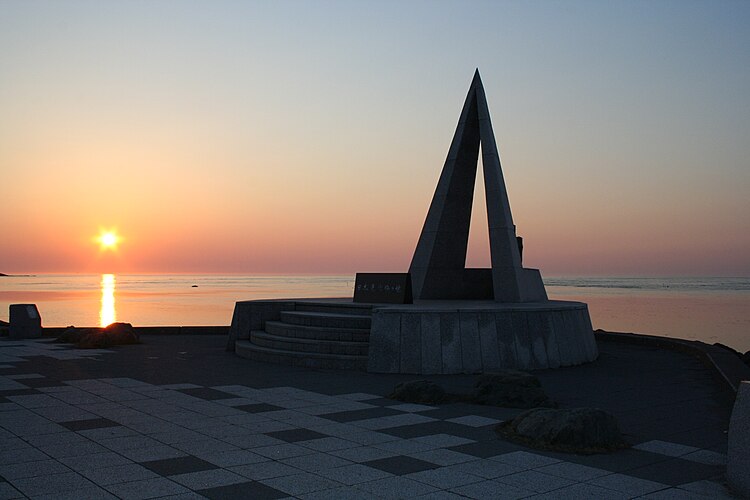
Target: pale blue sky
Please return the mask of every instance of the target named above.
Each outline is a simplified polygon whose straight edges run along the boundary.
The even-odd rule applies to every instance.
[[[0,259],[15,269],[75,270],[81,265],[80,248],[52,255],[38,249],[49,246],[47,223],[81,236],[92,223],[121,225],[132,234],[173,235],[132,261],[134,270],[227,271],[312,271],[401,270],[408,264],[475,66],[479,67],[485,85],[516,222],[526,241],[527,260],[549,274],[750,274],[750,2],[712,1],[351,2],[29,1],[0,1],[0,165],[4,186],[18,186],[5,196],[15,216],[0,219],[0,233],[21,235],[24,243],[0,250]],[[174,249],[195,243],[195,234],[208,234],[214,243],[174,264]],[[49,200],[62,190],[76,200],[60,213]],[[305,239],[270,234],[267,222],[272,219]],[[311,235],[336,247],[310,246]],[[114,188],[115,193],[99,194],[97,186]],[[269,246],[266,252],[258,250],[259,238]]]

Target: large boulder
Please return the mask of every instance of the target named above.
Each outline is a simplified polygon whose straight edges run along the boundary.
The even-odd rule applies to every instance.
[[[505,370],[501,372],[482,375],[477,381],[467,400],[472,403],[510,408],[521,408],[556,407],[555,403],[546,396],[539,380],[534,376],[525,372],[514,370]]]
[[[538,448],[575,453],[595,453],[612,451],[628,447],[620,432],[616,419],[610,414],[600,409],[588,408],[560,409],[535,408],[522,413],[515,418],[500,425],[498,429],[500,433],[512,440]]]
[[[85,349],[98,348],[105,348],[117,345],[137,344],[141,342],[138,335],[130,323],[114,323],[104,328],[82,328],[68,327],[62,334],[57,337],[57,342],[70,343],[74,344],[79,348]]]
[[[748,366],[750,366],[750,351],[748,351],[742,355],[742,361]]]
[[[104,328],[104,333],[108,338],[112,345],[124,345],[140,343],[139,336],[133,327],[130,323],[113,323]]]
[[[397,384],[392,394],[387,397],[401,401],[415,403],[429,403],[433,404],[443,402],[447,399],[447,395],[444,389],[432,381],[426,380],[414,380]]]

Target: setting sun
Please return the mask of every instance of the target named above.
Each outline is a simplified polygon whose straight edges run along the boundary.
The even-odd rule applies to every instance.
[[[113,250],[116,249],[117,245],[120,240],[120,238],[115,231],[102,231],[97,239],[100,245],[102,250],[111,249]]]

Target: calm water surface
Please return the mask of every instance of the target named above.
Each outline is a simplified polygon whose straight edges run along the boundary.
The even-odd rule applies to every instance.
[[[115,321],[123,321],[142,326],[175,325],[229,325],[235,301],[267,298],[352,296],[354,276],[229,276],[207,275],[106,275],[44,275],[0,278],[0,319],[8,320],[8,304],[25,302],[38,304],[45,326],[82,326],[105,325]],[[721,342],[743,351],[750,350],[750,278],[544,278],[550,298],[588,302],[594,327],[608,330],[645,333],[713,342]]]

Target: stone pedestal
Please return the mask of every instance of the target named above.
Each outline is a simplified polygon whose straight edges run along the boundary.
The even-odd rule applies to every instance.
[[[382,373],[440,374],[487,373],[511,368],[525,370],[555,368],[580,364],[596,360],[598,352],[586,304],[578,302],[556,301],[517,303],[499,303],[491,301],[423,301],[411,306],[376,307],[373,311],[368,362],[368,371]]]
[[[744,381],[740,384],[730,421],[728,436],[728,451],[727,478],[730,488],[743,497],[750,498],[750,381]]]
[[[9,334],[9,339],[23,339],[42,338],[42,333],[41,318],[38,310],[35,304],[12,304],[9,308],[10,323]]]

